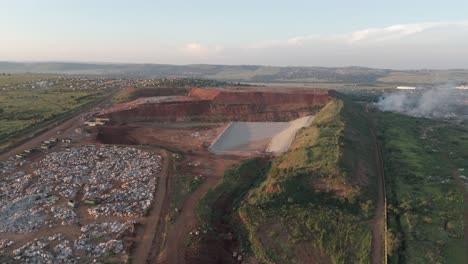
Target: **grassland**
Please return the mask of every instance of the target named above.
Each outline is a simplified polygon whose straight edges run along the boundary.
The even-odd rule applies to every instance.
[[[378,78],[377,81],[385,83],[422,84],[432,85],[435,84],[444,84],[460,82],[468,82],[468,74],[466,70],[441,70],[437,71],[425,70],[414,70],[412,71],[394,71],[383,77]]]
[[[223,210],[217,210],[216,205],[222,205],[226,203],[230,203],[231,207],[238,207],[243,197],[249,189],[261,182],[269,169],[270,163],[263,159],[258,158],[244,162],[241,164],[225,171],[222,181],[213,189],[208,192],[201,200],[197,207],[197,214],[198,220],[202,223],[210,225],[214,224],[224,217]]]
[[[42,76],[30,75],[20,75],[0,74],[0,87],[29,83],[36,81],[49,80],[53,80],[57,78],[53,77]]]
[[[260,261],[286,263],[368,263],[370,259],[371,229],[369,223],[373,215],[375,194],[371,190],[375,183],[375,163],[373,159],[373,148],[369,138],[368,121],[362,108],[343,98],[332,101],[324,107],[310,126],[299,131],[290,150],[275,160],[266,180],[256,189],[250,192],[245,204],[240,208],[240,214],[246,226],[254,254]]]
[[[44,79],[43,77],[23,76],[11,75],[13,76],[2,76],[2,90],[0,94],[0,120],[1,124],[0,131],[0,150],[12,144],[16,139],[33,133],[39,129],[50,123],[74,112],[104,97],[108,92],[104,90],[93,89],[88,87],[88,89],[70,88],[69,81],[65,79],[50,78]],[[38,81],[44,81],[50,83],[43,87],[37,84]],[[73,84],[75,88],[79,82],[74,80]]]
[[[453,170],[467,169],[468,151],[468,128],[447,122],[406,116],[392,113],[381,113],[378,117],[380,130],[379,137],[382,142],[388,201],[388,219],[390,250],[389,263],[466,263],[464,236],[463,233],[464,221],[463,217],[464,205],[462,190],[456,185],[452,175]]]
[[[437,85],[451,83],[468,82],[468,70],[464,69],[442,70],[404,70],[376,69],[360,67],[345,67],[337,68],[315,67],[284,67],[249,65],[173,65],[151,64],[96,64],[74,63],[24,63],[0,62],[0,72],[19,73],[29,72],[35,73],[61,74],[94,76],[121,77],[129,77],[149,79],[168,77],[174,77],[208,79],[214,79],[222,81],[257,83],[320,84],[325,85],[335,83],[340,85],[347,84],[371,85],[392,84],[392,86],[404,84],[418,84]]]
[[[172,180],[172,192],[170,205],[171,209],[169,213],[169,216],[172,221],[177,217],[177,213],[182,207],[185,201],[189,196],[193,192],[200,186],[204,183],[205,179],[203,176],[185,175],[175,175]]]
[[[226,233],[230,232],[238,235],[235,239],[243,253],[250,252],[250,243],[245,229],[241,222],[237,213],[243,199],[248,192],[259,185],[265,178],[270,169],[271,162],[265,159],[259,158],[255,158],[244,162],[225,171],[222,181],[216,187],[212,189],[202,198],[197,207],[197,217],[199,224],[203,226],[214,227]],[[210,238],[218,241],[222,245],[224,237],[222,233]]]
[[[366,263],[370,262],[371,224],[374,212],[375,196],[375,164],[372,145],[370,139],[367,116],[361,107],[340,96],[340,98],[332,101],[324,107],[310,126],[299,131],[289,151],[275,159],[267,166],[260,166],[253,161],[249,161],[234,169],[227,171],[221,183],[214,189],[207,193],[198,206],[198,215],[200,222],[215,225],[220,222],[230,222],[239,237],[239,242],[242,253],[250,252],[261,263]],[[218,206],[225,204],[227,200],[233,202],[224,211]]]

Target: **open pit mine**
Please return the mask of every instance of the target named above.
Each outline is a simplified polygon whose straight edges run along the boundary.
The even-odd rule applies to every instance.
[[[317,89],[311,90],[296,90],[289,88],[276,88],[228,87],[219,89],[194,88],[185,96],[173,96],[140,98],[134,101],[117,105],[113,108],[101,112],[100,116],[112,119],[117,122],[140,121],[217,121],[221,122],[232,121],[248,121],[252,122],[265,121],[273,122],[290,121],[316,112],[331,99],[330,91]]]
[[[162,130],[168,132],[169,126],[174,131],[168,140],[163,140],[155,145],[165,144],[169,141],[176,143],[185,142],[187,147],[195,140],[177,137],[186,131],[188,126],[196,127],[204,123],[204,130],[211,128],[211,136],[204,135],[205,140],[199,144],[202,148],[206,148],[213,153],[220,154],[248,155],[265,153],[276,154],[286,151],[289,147],[297,131],[303,127],[309,126],[313,119],[313,115],[321,109],[331,98],[332,91],[316,89],[312,90],[306,90],[286,88],[258,87],[234,87],[229,88],[193,88],[184,96],[164,96],[139,98],[133,101],[115,105],[114,107],[101,112],[98,117],[112,120],[114,126],[108,126],[101,129],[97,138],[104,143],[125,144],[153,144],[161,139],[144,140],[157,134],[164,134]],[[195,137],[200,137],[201,131],[195,131]],[[185,124],[183,129],[180,124]]]

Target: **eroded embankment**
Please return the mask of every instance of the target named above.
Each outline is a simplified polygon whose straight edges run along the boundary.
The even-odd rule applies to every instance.
[[[188,96],[178,96],[158,98],[145,98],[145,100],[138,100],[118,105],[113,108],[101,112],[100,116],[104,117],[108,117],[117,122],[134,121],[244,121],[290,121],[297,118],[316,113],[322,107],[331,99],[328,91],[322,90],[290,92],[250,91],[226,90],[195,88],[191,90]]]

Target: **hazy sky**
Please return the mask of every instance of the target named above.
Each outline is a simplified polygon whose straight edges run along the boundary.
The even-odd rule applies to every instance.
[[[385,1],[373,0],[323,0],[319,1],[307,0],[238,0],[232,1],[214,0],[168,1],[144,0],[0,0],[0,61],[68,61],[190,64],[195,63],[224,64],[240,64],[328,66],[348,66],[352,65],[385,68],[468,68],[468,1],[400,0]]]

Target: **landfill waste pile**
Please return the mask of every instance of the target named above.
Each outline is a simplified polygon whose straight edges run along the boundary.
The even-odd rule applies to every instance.
[[[131,147],[85,145],[73,148],[62,148],[48,154],[37,162],[30,162],[28,166],[23,166],[26,161],[11,159],[0,162],[0,254],[10,256],[12,263],[16,261],[34,263],[76,263],[91,258],[90,260],[125,254],[123,234],[130,230],[137,221],[147,213],[153,202],[159,181],[159,174],[162,168],[162,160],[161,156]],[[32,239],[16,239],[17,234],[24,234]],[[70,232],[65,231],[66,237],[59,232],[70,229]],[[82,223],[86,218],[86,226]],[[34,235],[40,233],[40,237]]]

